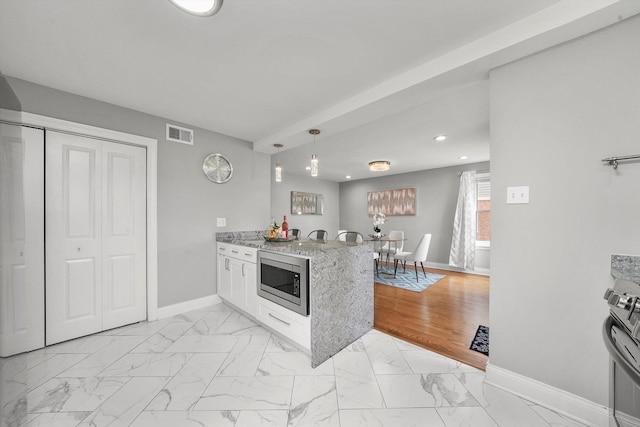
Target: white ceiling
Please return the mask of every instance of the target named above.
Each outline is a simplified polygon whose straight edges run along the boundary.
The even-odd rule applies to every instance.
[[[208,18],[190,17],[164,0],[1,0],[0,5],[0,73],[251,141],[258,152],[275,153],[274,142],[286,145],[279,157],[286,171],[302,174],[312,151],[310,128],[322,129],[315,146],[321,163],[320,178],[344,182],[346,173],[356,179],[374,176],[365,166],[368,161],[382,159],[393,162],[389,174],[489,160],[489,121],[488,70],[513,60],[602,27],[640,12],[640,1],[631,0],[226,0],[219,14]],[[450,136],[446,143],[437,143],[431,138],[442,132]]]

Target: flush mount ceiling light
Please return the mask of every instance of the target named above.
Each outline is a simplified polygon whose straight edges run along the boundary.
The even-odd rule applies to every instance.
[[[379,160],[377,161],[373,161],[368,163],[370,171],[378,172],[381,171],[385,171],[389,170],[390,166],[390,162],[388,161],[383,161]]]
[[[435,141],[440,142],[444,141],[448,138],[447,137],[446,135],[438,135],[433,138]]]
[[[315,155],[316,149],[316,135],[320,134],[320,130],[316,129],[311,129],[310,128],[309,133],[313,135],[314,150],[314,154],[312,154],[311,161],[311,176],[313,177],[317,177],[318,173],[318,159],[316,153]]]
[[[195,16],[205,17],[214,15],[219,11],[223,4],[223,0],[170,0],[168,1],[181,10]]]
[[[281,182],[282,180],[282,169],[281,165],[279,161],[279,152],[281,147],[282,149],[283,145],[284,144],[273,144],[277,149],[277,156],[275,168],[275,181],[277,182]]]

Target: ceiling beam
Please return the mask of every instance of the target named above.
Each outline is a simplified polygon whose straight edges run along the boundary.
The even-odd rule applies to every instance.
[[[391,108],[390,113],[409,108],[419,101],[409,92],[417,90],[427,100],[429,91],[444,89],[442,85],[457,85],[487,77],[488,70],[597,30],[640,13],[640,2],[620,0],[563,0],[547,8],[403,73],[348,99],[257,140],[252,144],[255,151],[271,154],[275,152],[274,143],[284,144],[286,150],[311,142],[308,133],[309,128],[320,128],[325,137],[362,124],[379,116],[381,109]],[[403,103],[403,98],[410,98],[409,102]],[[355,116],[356,120],[344,120]]]

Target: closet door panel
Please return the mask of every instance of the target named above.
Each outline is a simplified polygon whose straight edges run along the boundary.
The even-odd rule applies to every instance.
[[[103,148],[103,229],[102,234],[103,260],[104,330],[146,319],[146,152],[144,148],[112,143],[104,143]]]
[[[100,141],[82,137],[54,132],[47,132],[46,145],[46,290],[46,341],[47,345],[102,331],[101,204],[102,206],[100,183],[102,169]]]
[[[113,284],[108,288],[105,300],[109,302],[109,307],[110,311],[114,311],[125,310],[135,305],[135,257],[132,255],[120,255],[118,256],[110,256],[107,260],[107,266],[105,269],[105,283]]]
[[[62,167],[63,181],[61,189],[63,200],[63,217],[65,221],[65,238],[79,238],[96,239],[96,221],[100,220],[96,216],[96,203],[98,192],[96,181],[96,163],[97,147],[91,148],[82,148],[77,146],[66,145],[62,146]]]
[[[0,356],[4,357],[19,353],[36,349],[44,346],[44,161],[44,134],[42,130],[13,125],[0,124]]]
[[[65,268],[64,279],[64,302],[66,306],[66,311],[64,314],[65,321],[69,321],[93,319],[100,314],[97,305],[98,299],[96,293],[96,285],[86,285],[96,283],[96,271],[97,267],[95,258],[64,259]]]

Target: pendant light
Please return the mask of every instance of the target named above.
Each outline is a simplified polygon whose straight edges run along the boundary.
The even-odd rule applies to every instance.
[[[279,161],[279,152],[281,147],[282,149],[283,145],[281,144],[273,144],[277,149],[277,156],[275,170],[275,182],[281,182],[282,180],[282,169],[281,165]]]
[[[318,159],[316,153],[315,155],[316,149],[316,135],[320,134],[320,130],[316,129],[311,129],[310,128],[309,133],[313,135],[314,139],[313,141],[314,143],[314,154],[312,154],[311,161],[311,176],[313,177],[317,177],[318,175]]]

